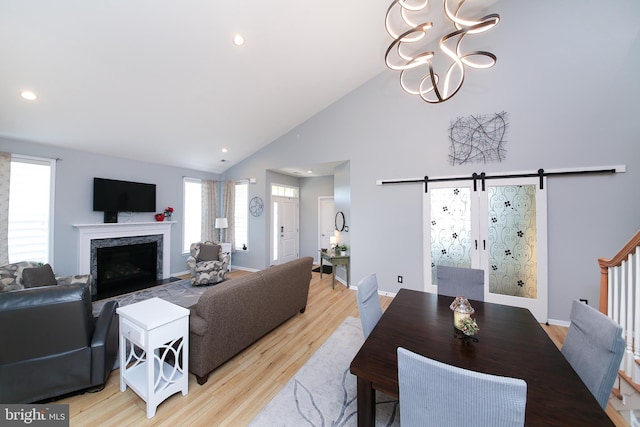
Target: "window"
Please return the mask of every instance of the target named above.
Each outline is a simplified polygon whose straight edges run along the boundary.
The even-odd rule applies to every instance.
[[[13,263],[26,260],[47,263],[53,263],[52,256],[53,229],[52,225],[53,217],[53,194],[55,170],[55,160],[12,156],[11,164],[8,235],[8,248],[9,262]]]
[[[292,198],[298,198],[298,187],[291,187],[283,185],[272,185],[272,190],[271,192],[272,196],[276,196]]]
[[[241,249],[248,245],[248,181],[239,181],[235,183],[235,195],[234,218],[234,241],[236,249]]]
[[[183,210],[184,214],[183,227],[183,252],[189,252],[191,243],[201,241],[201,225],[202,205],[201,182],[199,179],[187,178],[183,178],[184,200],[184,205]]]

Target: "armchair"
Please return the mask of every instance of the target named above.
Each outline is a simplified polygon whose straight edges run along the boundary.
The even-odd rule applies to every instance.
[[[39,263],[32,261],[23,261],[0,266],[0,293],[24,289],[30,287],[53,284],[86,284],[91,285],[93,279],[90,274],[70,276],[54,276],[50,266],[46,263],[43,267]],[[37,284],[25,282],[23,275],[25,269],[37,269],[29,271],[37,273],[30,275],[36,279],[46,275],[53,276],[52,283],[39,283]]]
[[[30,403],[52,398],[89,388],[103,386],[112,370],[118,351],[118,325],[115,314],[118,304],[114,301],[106,302],[98,318],[93,318],[90,286],[79,284],[68,284],[56,286],[45,286],[11,292],[0,293],[0,335],[4,339],[0,352],[0,403]]]
[[[221,246],[210,241],[191,243],[190,250],[190,255],[187,259],[187,265],[190,270],[192,285],[198,285],[215,284],[223,281],[227,278],[230,256],[221,250]]]

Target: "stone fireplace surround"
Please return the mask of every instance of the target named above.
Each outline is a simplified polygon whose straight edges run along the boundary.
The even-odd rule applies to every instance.
[[[78,230],[78,274],[95,274],[95,257],[96,247],[100,247],[121,245],[127,241],[131,244],[138,243],[142,241],[158,241],[158,279],[170,279],[170,267],[171,227],[176,221],[166,221],[163,222],[104,223],[94,224],[76,224],[72,226]],[[95,279],[92,288],[92,294],[95,294]]]

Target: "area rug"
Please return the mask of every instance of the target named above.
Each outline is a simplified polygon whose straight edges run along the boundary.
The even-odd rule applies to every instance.
[[[94,316],[98,315],[104,304],[108,301],[118,301],[119,306],[124,306],[151,298],[158,297],[175,304],[187,308],[196,303],[201,294],[215,285],[210,285],[192,286],[190,279],[184,279],[127,294],[117,296],[93,302],[93,312]]]
[[[332,272],[332,266],[326,265],[324,265],[322,266],[323,274],[331,274]],[[312,269],[312,272],[320,272],[320,267],[315,267],[317,268]]]
[[[357,426],[357,396],[356,377],[349,372],[350,363],[360,348],[364,341],[359,319],[349,316],[319,349],[311,357],[285,386],[257,416],[249,425],[253,427],[275,426],[286,427],[312,426],[317,427]],[[398,401],[376,392],[377,396],[376,417],[376,426],[400,426]]]

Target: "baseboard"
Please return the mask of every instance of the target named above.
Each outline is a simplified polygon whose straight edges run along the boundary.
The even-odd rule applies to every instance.
[[[547,323],[550,325],[554,325],[558,326],[567,327],[567,329],[570,325],[570,323],[569,321],[565,321],[553,319],[548,319]]]
[[[261,270],[259,269],[257,269],[240,266],[232,266],[232,271],[234,270],[238,270],[252,272],[256,272]]]

